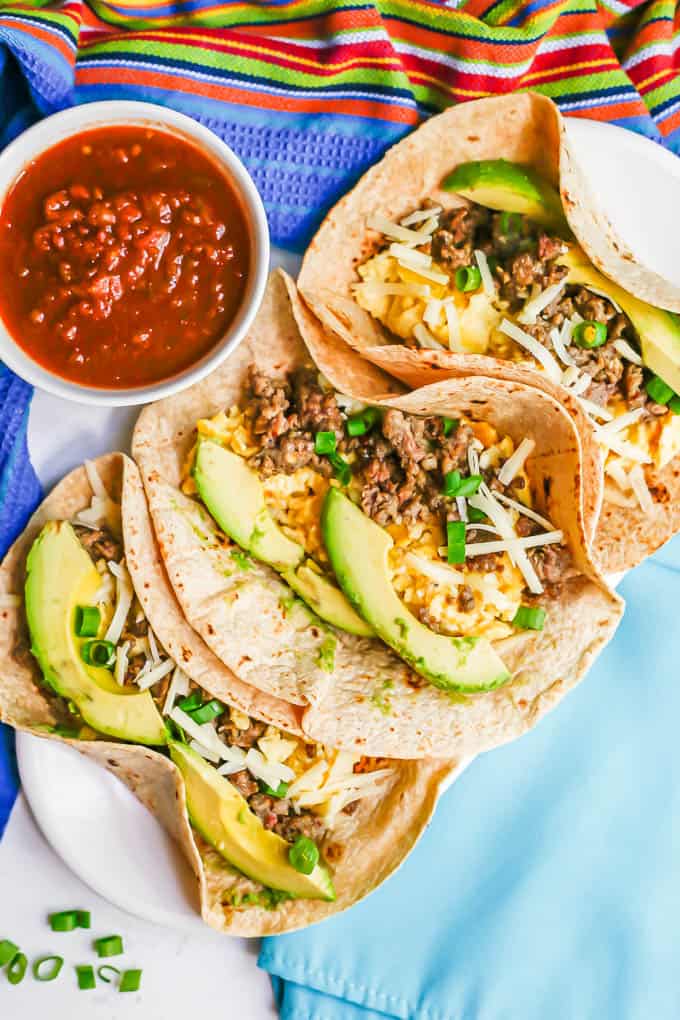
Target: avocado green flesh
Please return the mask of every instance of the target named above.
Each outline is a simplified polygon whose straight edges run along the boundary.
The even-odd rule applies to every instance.
[[[46,682],[60,695],[74,702],[85,722],[100,733],[133,742],[154,745],[165,744],[167,736],[165,726],[149,692],[130,691],[117,685],[108,669],[85,665],[79,653],[84,640],[76,636],[74,626],[76,605],[94,605],[94,595],[101,586],[101,577],[68,521],[48,522],[32,545],[27,561],[25,601],[33,652],[39,663]]]
[[[331,488],[326,496],[322,516],[322,531],[333,569],[348,599],[373,627],[377,634],[418,672],[437,687],[463,693],[472,693],[490,690],[507,682],[511,675],[492,647],[484,638],[451,638],[433,632],[414,617],[398,597],[391,583],[388,566],[388,553],[393,543],[388,533],[377,525],[337,489]]]
[[[304,564],[305,553],[302,546],[286,537],[272,518],[266,506],[262,484],[257,476],[240,456],[209,440],[201,440],[198,446],[193,474],[199,496],[223,531],[254,557],[277,570],[289,585],[321,619],[348,632],[364,636],[373,636],[372,628],[356,614],[341,591],[327,579],[317,574]]]
[[[304,563],[295,570],[283,572],[282,577],[296,593],[322,618],[329,623],[345,631],[359,636],[370,637],[375,636],[373,630],[368,623],[359,616],[352,607],[343,593],[325,578]]]
[[[663,379],[676,393],[680,392],[680,320],[670,312],[656,308],[633,296],[603,275],[573,249],[559,259],[561,263],[569,266],[568,283],[595,288],[608,296],[619,305],[630,320],[640,339],[643,361],[646,367]]]
[[[186,789],[187,808],[192,824],[226,861],[245,875],[267,887],[287,892],[298,898],[335,900],[335,892],[331,878],[325,866],[317,865],[308,876],[293,869],[288,859],[289,843],[272,831],[266,830],[259,819],[250,809],[246,801],[234,786],[194,751],[185,745],[170,740],[169,747],[172,759],[182,774]]]
[[[558,191],[529,168],[502,159],[471,162],[459,165],[443,182],[442,189],[455,192],[485,207],[501,211],[516,212],[527,216],[538,223],[560,232],[569,232]]]

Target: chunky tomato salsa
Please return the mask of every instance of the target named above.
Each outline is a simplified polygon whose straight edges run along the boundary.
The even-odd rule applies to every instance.
[[[248,226],[237,193],[220,168],[190,142],[167,132],[132,125],[92,129],[63,141],[30,163],[9,192],[0,213],[0,315],[15,341],[40,365],[77,383],[106,388],[134,387],[166,379],[196,362],[216,344],[237,313],[245,288],[250,256]]]

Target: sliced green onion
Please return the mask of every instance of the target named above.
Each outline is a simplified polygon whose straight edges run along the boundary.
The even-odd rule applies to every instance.
[[[349,417],[347,421],[347,432],[349,436],[359,436],[367,433],[373,427],[380,417],[380,412],[378,408],[370,407],[356,415]]]
[[[188,696],[179,701],[176,706],[186,713],[188,713],[196,709],[201,707],[202,701],[202,695],[200,691],[195,690]]]
[[[333,466],[336,478],[340,481],[342,485],[348,485],[351,479],[351,469],[349,464],[338,454],[334,453],[329,455],[329,460]]]
[[[7,971],[7,980],[13,985],[19,984],[23,979],[25,975],[27,967],[27,958],[23,952],[17,952],[9,964]]]
[[[594,349],[603,345],[607,339],[607,328],[604,323],[593,321],[584,321],[577,324],[572,333],[572,342],[582,349]]]
[[[269,796],[280,799],[286,796],[290,784],[281,780],[278,786],[275,790],[263,781],[259,781],[259,787],[261,792]]]
[[[335,453],[337,442],[335,433],[331,431],[321,431],[315,434],[315,452],[320,455],[326,455]]]
[[[78,927],[84,929],[89,929],[91,926],[91,915],[89,911],[84,911],[78,910],[77,915]]]
[[[141,982],[142,970],[140,969],[131,969],[123,972],[119,986],[119,992],[135,992],[139,990]]]
[[[448,471],[444,476],[444,493],[446,496],[453,497],[457,494],[461,479],[460,471],[456,470]]]
[[[680,414],[680,396],[675,395],[668,401],[668,406],[671,412],[675,415]]]
[[[314,841],[305,836],[301,836],[296,841],[289,849],[288,854],[289,860],[294,869],[299,872],[306,875],[311,874],[318,863],[319,859],[319,851]]]
[[[80,651],[81,657],[86,664],[101,667],[111,666],[115,658],[115,645],[110,641],[98,639],[86,642],[82,645]]]
[[[212,699],[190,713],[191,718],[199,725],[210,722],[225,712],[225,707],[217,699]]]
[[[455,276],[455,285],[457,289],[463,292],[469,292],[478,290],[482,283],[480,270],[475,266],[468,266],[457,269]]]
[[[485,520],[487,516],[483,511],[477,508],[468,505],[467,510],[468,521],[471,523],[479,523]]]
[[[121,955],[123,952],[123,941],[120,935],[113,935],[97,939],[93,943],[94,948],[100,958]]]
[[[77,636],[82,637],[96,637],[99,630],[101,619],[100,610],[95,606],[83,606],[79,605],[76,607],[75,620],[75,631]]]
[[[668,404],[675,395],[673,389],[658,376],[652,375],[645,385],[646,390],[648,394],[654,402],[660,405]]]
[[[445,436],[449,436],[452,432],[458,428],[459,424],[459,420],[446,417],[443,417],[443,431]]]
[[[78,986],[80,990],[89,990],[95,988],[96,984],[95,976],[93,967],[89,965],[75,966],[77,976]]]
[[[33,962],[32,969],[33,977],[40,982],[49,982],[56,979],[62,969],[64,961],[63,957],[54,955],[42,956]],[[52,967],[48,970],[44,972],[43,964],[51,963]]]
[[[7,939],[0,940],[0,967],[3,967],[13,959],[19,950],[19,946]]]
[[[120,970],[116,967],[112,965],[108,965],[100,965],[97,970],[97,976],[106,983],[110,983],[121,974]],[[111,978],[106,976],[107,972],[111,974]]]
[[[465,562],[465,521],[449,521],[447,524],[447,562],[451,564],[455,563],[458,564]]]
[[[507,235],[511,235],[518,234],[521,229],[521,217],[519,213],[505,211],[501,213],[499,221],[499,227],[502,234]]]
[[[475,494],[478,490],[483,479],[481,475],[473,475],[463,478],[458,470],[454,470],[446,473],[444,477],[444,494],[449,497],[468,497]]]
[[[71,931],[79,927],[77,910],[70,910],[56,913],[49,915],[48,920],[52,931],[57,932],[62,932]]]
[[[539,607],[520,606],[517,611],[512,621],[513,626],[523,629],[529,629],[539,631],[543,630],[546,617],[546,609]]]

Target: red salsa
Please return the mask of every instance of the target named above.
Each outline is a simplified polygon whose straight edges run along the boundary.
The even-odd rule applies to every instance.
[[[0,314],[10,334],[28,355],[48,370],[77,383],[104,388],[127,388],[158,382],[187,368],[211,350],[235,317],[244,294],[251,252],[246,218],[236,191],[221,169],[191,142],[168,132],[129,125],[92,129],[63,141],[30,163],[10,190],[0,213]]]

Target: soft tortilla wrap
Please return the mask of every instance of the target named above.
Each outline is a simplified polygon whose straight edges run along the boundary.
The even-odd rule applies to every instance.
[[[395,763],[395,781],[379,801],[364,799],[351,817],[347,816],[346,852],[333,872],[337,898],[333,903],[310,900],[288,900],[271,910],[256,905],[239,910],[223,903],[223,898],[245,880],[192,828],[186,811],[184,783],[179,771],[166,756],[150,748],[103,739],[79,740],[49,732],[56,725],[68,726],[73,721],[62,700],[43,684],[40,669],[28,650],[29,640],[23,608],[2,608],[0,642],[0,719],[18,730],[66,743],[120,778],[177,841],[196,877],[200,913],[206,922],[221,932],[242,936],[261,936],[299,929],[349,907],[374,889],[400,865],[417,841],[432,815],[441,786],[449,782],[459,767],[452,762],[439,760]],[[256,716],[258,703],[266,707],[273,701],[256,692],[250,694],[217,662],[178,614],[177,606],[154,552],[147,556],[142,546],[154,542],[145,510],[137,500],[129,500],[123,511],[135,519],[126,521],[125,534],[134,544],[125,547],[128,558],[137,560],[132,570],[140,601],[154,611],[154,627],[159,626],[163,612],[168,620],[157,632],[162,641],[192,647],[193,653],[183,664],[186,671],[195,670],[212,694],[228,701],[235,690]],[[48,520],[69,519],[88,506],[93,494],[84,468],[77,468],[62,480],[36,511],[23,533],[10,549],[0,569],[0,595],[22,593],[24,583],[26,557],[37,534]],[[133,487],[137,496],[142,493],[134,465],[121,454],[112,453],[94,462],[108,492],[118,500],[124,487]],[[257,883],[247,882],[247,888],[258,891]],[[226,682],[220,685],[220,674],[226,675]]]
[[[298,282],[301,295],[326,331],[327,340],[317,339],[319,365],[333,358],[337,343],[342,343],[413,388],[466,373],[527,380],[562,401],[576,420],[583,446],[584,510],[593,527],[602,499],[602,457],[590,423],[579,404],[540,373],[483,355],[409,349],[392,341],[387,329],[354,301],[350,285],[357,281],[356,268],[377,249],[379,234],[366,228],[367,217],[378,213],[397,221],[429,198],[446,210],[467,204],[466,199],[441,189],[442,179],[458,165],[469,161],[500,158],[532,166],[541,176],[559,188],[568,222],[577,240],[598,269],[634,295],[658,307],[680,311],[680,288],[638,263],[603,216],[570,147],[564,123],[555,105],[547,97],[526,93],[460,104],[429,120],[387,153],[329,213],[306,252]],[[620,507],[607,502],[594,540],[596,559],[606,574],[633,566],[672,536],[680,526],[680,467],[677,458],[654,475],[656,505],[652,514],[646,514],[638,507]],[[314,322],[299,320],[306,340]],[[355,357],[353,373],[359,373]]]
[[[518,442],[526,435],[536,438],[534,471],[545,500],[542,509],[566,535],[580,576],[566,583],[543,632],[521,633],[496,645],[514,677],[506,686],[482,695],[456,699],[419,678],[383,643],[337,631],[335,666],[331,673],[300,665],[307,635],[281,612],[280,602],[290,590],[270,568],[258,563],[239,579],[238,602],[232,602],[224,577],[229,544],[203,506],[180,491],[184,465],[193,445],[195,422],[239,401],[248,367],[252,362],[279,374],[310,361],[300,338],[282,277],[273,276],[263,306],[248,337],[226,363],[206,381],[175,397],[147,407],[141,414],[134,436],[134,452],[142,473],[154,527],[168,575],[186,617],[220,659],[248,683],[303,707],[302,728],[311,738],[329,745],[386,757],[467,756],[517,737],[537,722],[580,678],[614,631],[622,611],[622,601],[604,585],[587,552],[581,503],[581,451],[575,426],[561,405],[544,393],[522,383],[479,377],[446,381],[407,395],[372,402],[416,413],[465,414],[487,419]],[[387,717],[375,708],[379,677],[392,677],[391,710]],[[341,364],[338,360],[331,380],[346,392]]]

